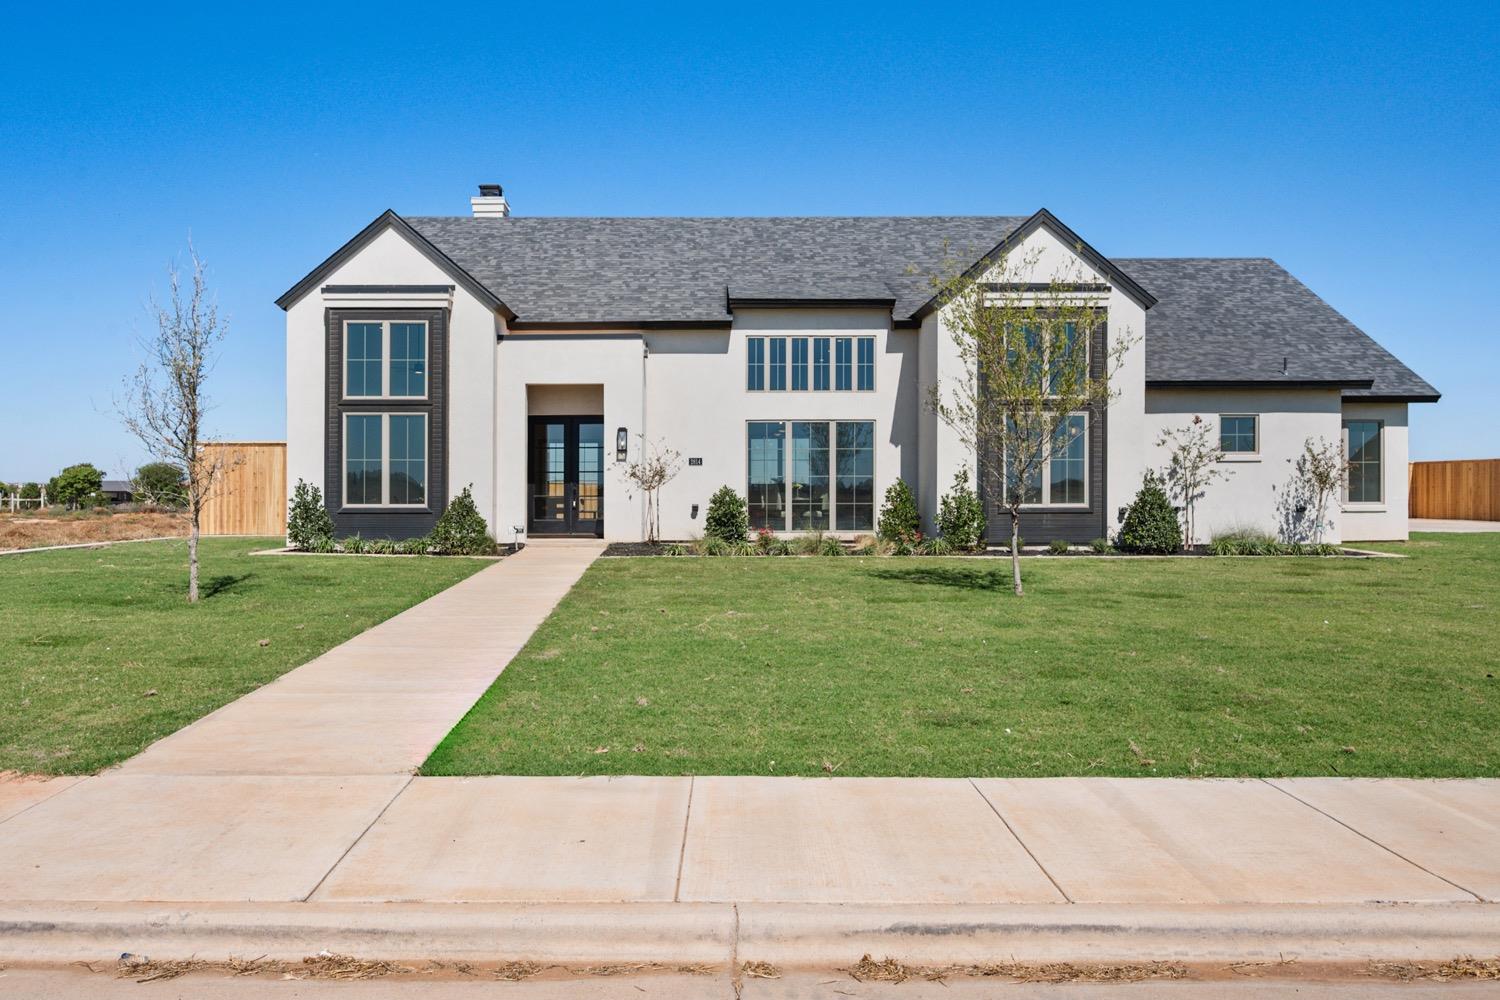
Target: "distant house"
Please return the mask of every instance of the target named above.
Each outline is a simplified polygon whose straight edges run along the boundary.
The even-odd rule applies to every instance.
[[[452,496],[466,485],[495,534],[586,534],[627,541],[645,536],[642,496],[623,487],[623,465],[658,438],[688,458],[659,515],[665,538],[701,534],[699,512],[723,483],[748,499],[751,527],[783,531],[873,531],[880,496],[899,477],[915,489],[925,530],[933,531],[939,496],[975,458],[924,402],[934,386],[965,378],[945,307],[928,283],[953,251],[982,261],[1035,259],[1039,277],[1076,270],[1110,330],[1136,337],[1113,379],[1114,405],[1074,414],[1080,431],[1029,485],[1020,531],[1026,539],[1084,542],[1110,534],[1147,471],[1167,464],[1160,434],[1202,417],[1217,433],[1229,479],[1212,485],[1199,510],[1200,543],[1221,529],[1275,526],[1277,495],[1307,439],[1342,440],[1351,472],[1326,537],[1345,541],[1407,537],[1408,404],[1437,401],[1439,392],[1271,259],[1107,258],[1044,209],[1026,217],[686,218],[514,218],[498,185],[485,185],[471,203],[473,218],[382,215],[277,300],[287,315],[287,473],[320,486],[339,535],[405,537],[427,533]],[[1010,530],[997,496],[984,496],[993,541],[1006,541]],[[1087,350],[1106,356],[1102,329]]]
[[[133,484],[126,480],[107,480],[102,481],[101,492],[109,499],[112,504],[130,503],[134,498],[134,491]]]

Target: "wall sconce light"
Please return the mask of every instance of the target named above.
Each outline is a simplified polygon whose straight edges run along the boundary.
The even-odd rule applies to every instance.
[[[628,432],[626,427],[621,427],[617,429],[616,440],[616,461],[621,462],[625,462],[628,457]]]
[[[696,520],[699,512],[699,504],[695,503],[691,505],[690,519]]]

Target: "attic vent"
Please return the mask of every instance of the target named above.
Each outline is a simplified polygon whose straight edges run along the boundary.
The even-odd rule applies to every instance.
[[[477,218],[502,218],[510,216],[510,208],[504,196],[502,187],[498,184],[480,184],[479,195],[471,198],[472,215]]]

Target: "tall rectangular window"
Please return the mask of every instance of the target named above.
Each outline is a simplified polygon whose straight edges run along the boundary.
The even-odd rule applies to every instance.
[[[1075,323],[1066,323],[1060,335],[1050,342],[1047,361],[1049,376],[1048,384],[1050,393],[1057,393],[1070,384],[1075,392],[1085,384],[1087,372],[1083,369],[1087,362],[1087,353],[1078,351],[1080,338]]]
[[[770,338],[770,369],[769,382],[771,391],[785,391],[787,387],[787,343],[784,337]]]
[[[426,393],[426,373],[427,359],[425,322],[392,322],[389,326],[390,348],[390,397],[424,397]]]
[[[389,435],[389,474],[387,503],[393,505],[419,505],[425,503],[427,417],[423,414],[393,414],[388,417]]]
[[[1379,503],[1383,500],[1382,467],[1382,434],[1383,422],[1378,420],[1349,420],[1344,422],[1345,452],[1348,462],[1347,503]]]
[[[813,339],[813,390],[818,391],[828,391],[830,387],[830,351],[831,343],[830,338],[822,337]]]
[[[1226,454],[1254,454],[1258,452],[1257,429],[1258,421],[1256,415],[1220,415],[1220,451]]]
[[[347,505],[379,505],[383,503],[383,416],[378,414],[348,414],[345,420],[344,453],[345,479],[343,503]]]
[[[842,531],[871,531],[874,526],[874,422],[856,421],[839,421],[836,426],[836,527]]]
[[[874,338],[864,337],[858,339],[857,389],[861,391],[869,391],[874,389],[875,379],[875,343]]]
[[[792,354],[791,373],[792,391],[807,391],[809,384],[809,340],[805,337],[792,338],[791,344]]]
[[[779,422],[751,422],[748,426],[748,455],[747,496],[750,527],[754,529],[784,530],[786,523],[785,468],[785,425]]]
[[[760,391],[765,389],[765,340],[761,337],[752,337],[747,339],[747,389],[751,391]]]
[[[853,339],[848,337],[836,338],[835,387],[837,391],[848,391],[853,389]]]
[[[792,530],[802,531],[827,530],[829,526],[829,426],[827,422],[792,422],[791,427],[792,435],[791,470]]]
[[[1052,504],[1083,504],[1087,502],[1086,491],[1086,420],[1083,414],[1071,414],[1057,430],[1050,452],[1050,470],[1048,502]]]
[[[383,345],[384,335],[383,324],[378,322],[351,322],[346,325],[345,348],[345,397],[383,396]]]

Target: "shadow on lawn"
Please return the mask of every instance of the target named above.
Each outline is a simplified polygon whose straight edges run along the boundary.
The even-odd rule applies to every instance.
[[[1011,584],[1009,563],[1003,568],[976,570],[939,566],[914,566],[902,568],[882,568],[872,571],[871,575],[879,579],[905,584],[916,584],[979,591],[1002,590],[1009,589]]]
[[[232,589],[243,582],[252,578],[253,574],[247,573],[238,575],[225,574],[209,578],[201,583],[200,596],[205,599],[215,597]]]

